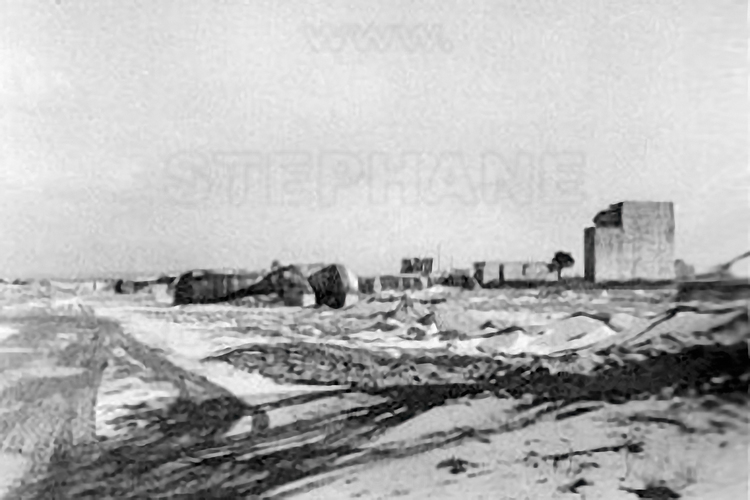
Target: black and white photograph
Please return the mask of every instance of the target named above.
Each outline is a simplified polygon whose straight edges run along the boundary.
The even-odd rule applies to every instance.
[[[0,0],[0,500],[239,499],[266,500],[738,500],[747,498],[750,445],[750,217],[748,1],[721,0]]]

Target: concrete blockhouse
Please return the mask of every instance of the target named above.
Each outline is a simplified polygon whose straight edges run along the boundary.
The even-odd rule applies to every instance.
[[[674,259],[674,235],[675,231],[674,208],[672,202],[647,202],[627,201],[611,205],[608,209],[597,214],[593,220],[595,227],[587,228],[584,233],[584,271],[587,281],[606,282],[622,282],[638,280],[652,281],[673,280],[675,276]]]

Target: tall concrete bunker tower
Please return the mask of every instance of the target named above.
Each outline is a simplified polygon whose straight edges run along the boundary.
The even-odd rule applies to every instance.
[[[593,220],[595,227],[587,228],[584,233],[585,273],[586,280],[600,282],[622,282],[634,280],[648,280],[652,281],[671,280],[675,279],[674,262],[674,241],[675,227],[673,202],[653,202],[627,201],[611,205],[608,209],[597,214]]]

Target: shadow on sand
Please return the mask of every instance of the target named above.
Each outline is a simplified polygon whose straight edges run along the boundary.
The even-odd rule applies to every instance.
[[[668,387],[673,395],[690,396],[710,395],[746,404],[750,366],[746,340],[731,345],[694,346],[677,353],[657,353],[648,359],[598,367],[588,374],[551,373],[546,368],[505,370],[503,375],[472,383],[402,386],[371,390],[353,389],[293,397],[273,404],[252,407],[229,395],[201,402],[179,399],[164,410],[139,411],[138,419],[147,425],[123,440],[102,443],[96,452],[83,452],[66,463],[56,463],[47,478],[18,490],[13,498],[59,499],[168,498],[175,496],[198,499],[279,498],[292,492],[273,494],[273,490],[298,480],[384,459],[413,455],[465,439],[521,429],[545,418],[566,418],[576,414],[576,410],[559,411],[579,401],[619,403],[661,394]],[[383,432],[433,408],[443,405],[447,400],[489,392],[501,397],[531,395],[533,402],[517,406],[518,418],[490,429],[467,429],[415,437],[417,445],[377,448],[365,445]],[[349,392],[365,392],[386,401],[232,437],[221,436],[244,416],[305,403]]]

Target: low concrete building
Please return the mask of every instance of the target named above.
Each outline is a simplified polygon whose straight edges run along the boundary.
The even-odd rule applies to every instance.
[[[502,264],[500,269],[501,281],[521,281],[525,280],[524,273],[524,263],[520,262],[507,262]]]
[[[557,281],[557,273],[550,270],[550,264],[546,262],[531,262],[525,264],[523,271],[524,279],[531,281]]]
[[[545,262],[510,262],[508,263],[503,263],[501,267],[501,277],[503,282],[514,281],[531,281],[535,282],[542,281],[557,281],[557,273],[550,271],[549,263]]]
[[[497,285],[501,283],[502,279],[501,273],[503,264],[498,261],[487,261],[485,262],[475,262],[474,265],[475,272],[474,276],[477,280],[483,287]]]
[[[399,291],[408,290],[420,290],[432,286],[433,282],[432,277],[414,273],[407,274],[381,275],[370,278],[360,278],[359,291],[363,293],[378,293],[384,290],[395,290]]]
[[[474,263],[475,272],[474,276],[482,286],[489,286],[498,285],[507,282],[524,282],[557,281],[557,273],[549,270],[549,263],[543,262],[511,262],[488,261]]]
[[[647,202],[627,201],[611,205],[608,209],[597,214],[593,220],[595,227],[587,228],[584,233],[584,270],[586,280],[594,282],[661,281],[675,279],[674,254],[674,237],[675,231],[674,208],[672,202]]]

